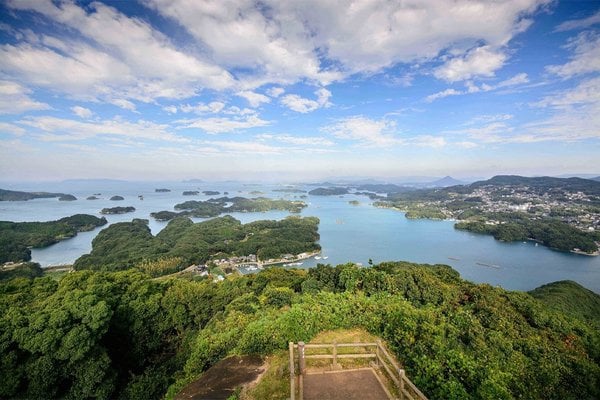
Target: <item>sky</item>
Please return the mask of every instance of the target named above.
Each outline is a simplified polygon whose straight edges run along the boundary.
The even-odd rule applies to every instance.
[[[600,174],[600,1],[504,0],[364,0],[261,0],[148,0],[98,1],[0,0],[0,181],[44,181],[74,179],[176,180],[181,179],[299,180],[335,177],[371,177],[389,181],[411,176],[489,177],[497,174],[552,175],[579,173]]]

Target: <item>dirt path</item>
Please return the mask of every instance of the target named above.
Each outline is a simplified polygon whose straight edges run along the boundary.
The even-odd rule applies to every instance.
[[[264,362],[262,358],[258,356],[233,356],[220,361],[208,370],[197,380],[187,385],[175,398],[177,400],[224,400],[234,393],[235,389],[255,380],[264,370]]]
[[[390,398],[386,392],[372,369],[362,369],[362,370],[327,372],[326,373],[308,374],[304,376],[304,400],[389,400]]]

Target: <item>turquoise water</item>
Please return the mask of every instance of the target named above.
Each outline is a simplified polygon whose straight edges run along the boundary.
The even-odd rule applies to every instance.
[[[600,258],[555,251],[529,242],[505,243],[495,241],[492,237],[455,230],[451,221],[408,220],[400,211],[374,208],[366,196],[345,195],[328,197],[312,196],[305,200],[310,204],[301,215],[319,217],[322,253],[327,259],[305,261],[301,267],[310,267],[320,262],[334,265],[351,261],[367,265],[370,258],[376,263],[389,260],[403,260],[422,263],[440,263],[447,264],[458,270],[463,278],[476,282],[483,282],[514,290],[529,290],[546,283],[559,280],[570,279],[600,293]],[[182,190],[209,190],[228,191],[230,196],[256,197],[249,192],[257,190],[262,191],[266,197],[294,199],[299,195],[271,192],[276,186],[255,186],[227,183],[214,184],[154,183],[92,183],[85,186],[35,185],[15,187],[2,187],[17,190],[40,190],[73,193],[79,200],[72,202],[60,202],[56,199],[40,199],[24,202],[0,202],[0,220],[21,221],[39,221],[52,220],[79,213],[98,215],[103,207],[136,206],[136,213],[106,216],[110,223],[140,218],[149,219],[153,234],[158,232],[167,224],[155,221],[148,215],[153,211],[172,210],[174,205],[186,200],[210,198],[206,196],[182,196]],[[72,263],[75,259],[91,250],[91,241],[103,227],[90,232],[81,233],[76,237],[43,249],[33,249],[32,259],[44,266]],[[265,213],[233,213],[232,215],[244,223],[261,219],[279,219],[287,217],[288,212],[269,212]],[[95,193],[103,193],[100,200],[89,201],[84,198]],[[170,193],[155,193],[154,188],[165,187],[172,189]],[[107,199],[114,195],[125,196],[125,201],[111,201]],[[361,204],[356,207],[347,203],[351,200],[358,200]],[[138,199],[138,195],[144,195],[144,200]]]

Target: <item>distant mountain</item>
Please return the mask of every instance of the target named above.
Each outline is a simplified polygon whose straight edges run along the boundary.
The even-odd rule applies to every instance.
[[[600,181],[600,176],[596,177],[590,179],[592,180],[597,181]]]
[[[526,177],[514,175],[497,175],[488,180],[475,182],[468,187],[473,188],[492,185],[495,186],[510,186],[523,185],[531,188],[540,190],[559,189],[574,191],[580,191],[589,195],[600,195],[600,181],[580,178],[533,177]]]
[[[69,198],[74,196],[62,193],[34,192],[29,192],[15,191],[0,189],[0,201],[25,201],[40,198]]]
[[[445,177],[435,181],[428,183],[427,186],[436,187],[446,187],[459,185],[463,185],[466,183],[465,182],[457,180],[449,176],[445,176]]]

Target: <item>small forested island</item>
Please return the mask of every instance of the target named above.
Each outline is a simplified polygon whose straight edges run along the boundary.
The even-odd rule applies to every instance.
[[[104,208],[99,212],[102,214],[122,214],[126,213],[135,212],[136,211],[135,207],[131,206],[127,206],[129,207],[120,207]]]
[[[275,192],[292,193],[306,193],[306,190],[290,187],[286,187],[284,188],[274,189],[271,191]]]
[[[186,274],[159,280],[126,262],[131,257],[124,246],[117,251],[126,258],[120,264],[118,257],[97,259],[94,269],[69,273],[57,280],[42,275],[30,266],[22,273],[0,271],[0,354],[1,363],[0,397],[5,398],[32,398],[173,399],[183,387],[228,355],[259,355],[268,358],[267,371],[245,394],[245,400],[288,399],[290,389],[287,365],[288,342],[310,341],[320,334],[342,329],[365,330],[381,339],[420,390],[430,399],[600,399],[600,337],[598,308],[599,296],[574,283],[556,282],[537,289],[528,294],[465,281],[449,266],[388,262],[362,269],[351,263],[334,267],[321,265],[309,270],[271,268],[247,276],[231,275],[219,282],[210,276],[192,279]],[[163,240],[180,246],[192,246],[197,237],[213,237],[203,227],[172,230]],[[136,252],[143,241],[131,240],[131,252]],[[119,238],[128,239],[127,229],[121,225]],[[191,224],[181,219],[172,223]],[[229,229],[215,229],[224,235]]]
[[[188,196],[199,195],[200,192],[198,191],[183,191],[182,195],[184,196]]]
[[[327,196],[342,195],[347,194],[349,193],[348,188],[342,187],[331,187],[327,188],[321,187],[309,191],[308,194],[310,195],[323,196]]]
[[[61,195],[58,199],[60,201],[74,201],[78,199],[74,196],[70,194],[63,194],[65,195]]]
[[[85,199],[88,200],[96,200],[100,199],[95,195],[91,195],[93,196],[89,196]]]
[[[199,201],[191,200],[175,205],[174,209],[180,212],[166,211],[154,212],[150,215],[157,220],[166,221],[174,218],[178,216],[183,216],[201,218],[205,218],[214,217],[227,212],[264,212],[274,210],[283,210],[295,213],[301,212],[303,208],[308,207],[303,201],[275,200],[259,197],[260,198],[249,199],[242,197],[222,197],[215,199],[210,199],[206,201]]]
[[[107,219],[84,214],[78,214],[55,221],[41,222],[18,222],[0,221],[0,263],[10,262],[29,261],[31,257],[30,247],[38,248],[45,247],[63,240],[73,237],[79,232],[89,231],[99,226],[103,226],[107,223]]]
[[[176,259],[178,264],[174,267],[186,267],[191,264],[205,263],[214,258],[222,259],[232,256],[242,256],[255,255],[259,260],[276,259],[288,254],[296,254],[315,251],[321,249],[317,242],[319,238],[318,229],[319,219],[312,217],[289,217],[281,221],[257,221],[243,225],[231,216],[226,216],[194,224],[189,218],[175,218],[155,237],[151,233],[146,220],[135,219],[131,222],[116,223],[101,231],[93,241],[91,253],[78,258],[74,265],[75,269],[92,269],[113,270],[126,269],[145,262],[169,259]]]
[[[166,188],[159,188],[155,189],[155,192],[159,193],[170,192],[171,192],[171,190]]]
[[[111,202],[112,201],[120,201],[124,200],[124,197],[117,195],[110,197]]]
[[[202,194],[209,196],[219,195],[221,193],[218,191],[206,190],[201,192],[204,193]]]
[[[67,196],[72,196],[67,194],[61,193],[37,192],[29,192],[15,191],[0,189],[0,201],[24,201],[41,198],[59,198]]]
[[[388,193],[386,198],[380,197],[375,206],[393,208],[406,212],[406,218],[456,219],[455,228],[480,233],[493,235],[497,240],[508,241],[520,241],[533,240],[554,249],[590,255],[597,255],[600,242],[600,183],[589,179],[540,177],[534,178],[515,176],[497,176],[485,181],[481,181],[468,185],[461,185],[437,189],[408,190]]]
[[[352,200],[348,201],[348,204],[355,206],[361,205],[359,204],[361,203],[357,200]]]

